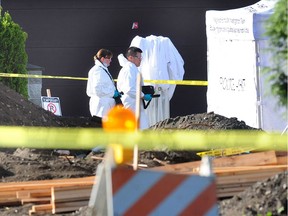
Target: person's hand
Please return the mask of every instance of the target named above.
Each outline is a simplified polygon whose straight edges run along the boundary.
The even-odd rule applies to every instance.
[[[118,90],[115,90],[113,98],[121,97],[122,96]]]
[[[145,94],[143,98],[145,101],[149,101],[152,100],[152,95],[150,94]]]

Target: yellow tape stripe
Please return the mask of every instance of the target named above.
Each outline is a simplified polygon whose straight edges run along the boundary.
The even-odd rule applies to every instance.
[[[57,76],[41,75],[25,74],[13,74],[0,73],[0,77],[9,77],[26,78],[41,78],[58,79],[63,79],[80,80],[87,80],[87,78],[77,77],[61,76]]]
[[[208,85],[208,81],[204,81],[188,80],[144,80],[145,83],[163,84],[169,84],[186,85],[191,85],[202,86],[206,86]]]
[[[61,79],[80,80],[88,80],[88,78],[78,77],[60,76],[39,75],[27,74],[23,74],[5,73],[0,73],[0,77],[8,77],[27,78],[39,78],[48,79],[46,78],[53,79]],[[162,84],[166,84],[185,85],[206,86],[208,85],[208,81],[204,81],[188,80],[144,80],[145,83]],[[114,80],[117,82],[117,79]]]
[[[121,144],[126,148],[132,148],[136,144],[143,150],[161,150],[169,148],[175,150],[209,150],[213,149],[241,147],[246,148],[250,147],[260,150],[272,150],[287,151],[287,136],[282,136],[278,133],[271,133],[244,131],[206,132],[208,131],[147,131],[132,133],[109,133],[105,132],[101,129],[85,128],[57,128],[35,127],[24,127],[0,126],[0,148],[13,148],[24,147],[28,148],[65,149],[91,149],[97,146],[106,146],[110,144]]]
[[[200,152],[196,154],[200,156],[200,157],[207,156],[226,156],[239,154],[247,152],[254,150],[256,149],[252,148],[242,148],[234,147],[236,148],[232,148],[218,149],[204,152]]]

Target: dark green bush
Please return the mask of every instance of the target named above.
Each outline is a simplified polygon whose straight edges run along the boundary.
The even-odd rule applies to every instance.
[[[275,7],[275,11],[267,21],[266,26],[266,35],[269,36],[270,51],[273,53],[273,66],[266,68],[266,72],[269,76],[269,80],[271,83],[272,94],[279,97],[279,104],[284,105],[282,106],[287,106],[287,79],[288,73],[287,68],[288,64],[287,57],[287,51],[288,43],[287,38],[288,34],[287,17],[288,9],[287,0],[279,0]]]
[[[24,32],[20,26],[13,21],[9,13],[6,11],[2,17],[2,8],[0,8],[0,73],[8,73],[23,74],[27,74],[27,70],[26,68],[28,60],[27,54],[25,50],[25,44],[27,37],[27,33]],[[13,89],[27,98],[28,96],[27,78],[0,77],[0,81],[6,85]]]

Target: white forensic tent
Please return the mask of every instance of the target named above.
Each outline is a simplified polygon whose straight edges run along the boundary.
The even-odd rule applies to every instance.
[[[268,38],[264,36],[265,30],[265,22],[273,12],[273,9],[277,1],[273,0],[262,0],[255,4],[243,8],[220,11],[210,10],[206,12],[207,55],[208,80],[207,99],[207,112],[213,112],[230,118],[235,117],[239,120],[243,121],[249,126],[269,131],[283,131],[287,124],[286,107],[282,107],[278,105],[277,97],[272,96],[270,84],[267,81],[266,76],[263,72],[264,68],[272,64],[271,55],[273,54],[268,49]]]
[[[144,80],[182,80],[184,75],[184,62],[181,56],[172,42],[168,37],[150,35],[144,38],[139,36],[135,36],[131,42],[130,46],[138,47],[143,51],[142,56],[142,61],[139,70],[141,73]],[[149,126],[151,126],[158,122],[168,118],[170,118],[170,101],[174,93],[176,86],[175,84],[164,84],[144,83],[144,85],[153,85],[155,90],[155,94],[160,94],[160,98],[153,98],[148,107],[145,111],[147,114],[149,122]]]

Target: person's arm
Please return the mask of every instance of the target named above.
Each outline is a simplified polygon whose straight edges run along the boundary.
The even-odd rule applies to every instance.
[[[136,98],[136,87],[137,71],[134,71],[131,65],[125,65],[127,66],[123,67],[119,73],[119,75],[117,81],[117,86],[118,90],[123,92],[125,94],[123,95],[128,95],[129,97],[137,99]]]

